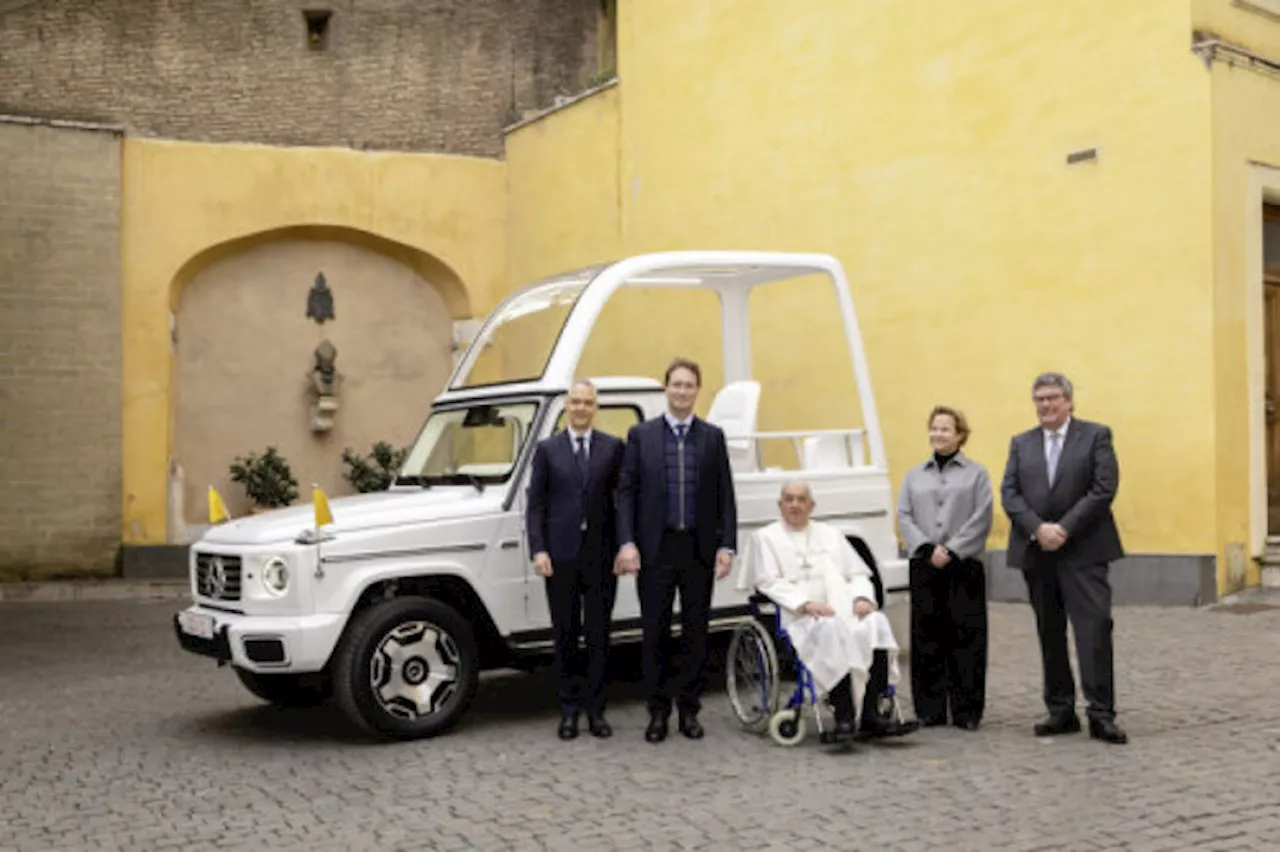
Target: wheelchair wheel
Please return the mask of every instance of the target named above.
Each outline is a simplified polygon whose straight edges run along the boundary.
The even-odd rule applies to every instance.
[[[803,741],[806,735],[806,723],[801,708],[780,710],[772,716],[769,723],[769,733],[774,742],[781,746],[788,747],[796,746]]]
[[[778,705],[781,682],[773,639],[757,621],[749,620],[742,623],[735,629],[729,645],[726,677],[729,699],[734,713],[742,727],[755,733],[762,733],[769,727],[771,717]]]

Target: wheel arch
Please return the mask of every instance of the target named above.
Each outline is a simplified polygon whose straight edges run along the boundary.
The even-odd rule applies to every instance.
[[[495,668],[506,664],[510,655],[509,649],[481,596],[464,576],[447,573],[429,573],[371,579],[360,591],[348,615],[347,622],[330,658],[343,644],[358,614],[382,601],[413,596],[429,598],[449,606],[471,625],[480,657],[481,669]]]
[[[845,536],[858,555],[867,565],[871,572],[871,581],[875,591],[877,608],[883,609],[885,605],[886,595],[883,581],[878,564],[870,547],[865,540],[858,534],[845,531]]]

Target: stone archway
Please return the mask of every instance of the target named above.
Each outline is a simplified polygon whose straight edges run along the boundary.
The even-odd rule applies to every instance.
[[[191,275],[175,295],[173,452],[175,480],[171,513],[171,539],[191,540],[207,522],[206,489],[212,484],[224,495],[233,514],[244,514],[250,507],[241,487],[231,482],[228,468],[234,457],[275,445],[290,463],[304,501],[313,481],[332,494],[350,493],[340,453],[348,446],[365,455],[376,440],[404,446],[414,438],[435,395],[441,390],[452,366],[453,322],[458,281],[428,281],[432,262],[409,263],[395,251],[386,251],[366,235],[329,229],[320,234],[289,231],[255,237],[223,250]],[[311,373],[316,346],[326,339],[337,348],[338,406],[329,432],[312,431]],[[318,274],[323,274],[334,300],[334,319],[320,324],[307,316],[308,296]]]

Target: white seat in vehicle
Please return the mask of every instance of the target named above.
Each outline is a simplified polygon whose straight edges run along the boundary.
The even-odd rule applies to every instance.
[[[727,384],[718,392],[705,419],[725,431],[729,458],[732,470],[736,473],[753,472],[758,470],[758,466],[755,439],[737,437],[757,432],[757,419],[761,385],[755,381],[740,381]]]
[[[848,469],[854,466],[851,462],[846,435],[818,435],[805,438],[802,443],[802,470],[821,470]]]

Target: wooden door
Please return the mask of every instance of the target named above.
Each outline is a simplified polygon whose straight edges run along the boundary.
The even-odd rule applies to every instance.
[[[1266,263],[1264,271],[1264,312],[1266,359],[1266,393],[1265,402],[1268,490],[1268,534],[1280,536],[1280,263]],[[1266,205],[1262,213],[1269,227],[1265,230],[1268,235],[1275,233],[1273,222],[1280,222],[1280,207]],[[1264,243],[1264,255],[1270,260],[1280,255],[1280,249]]]

